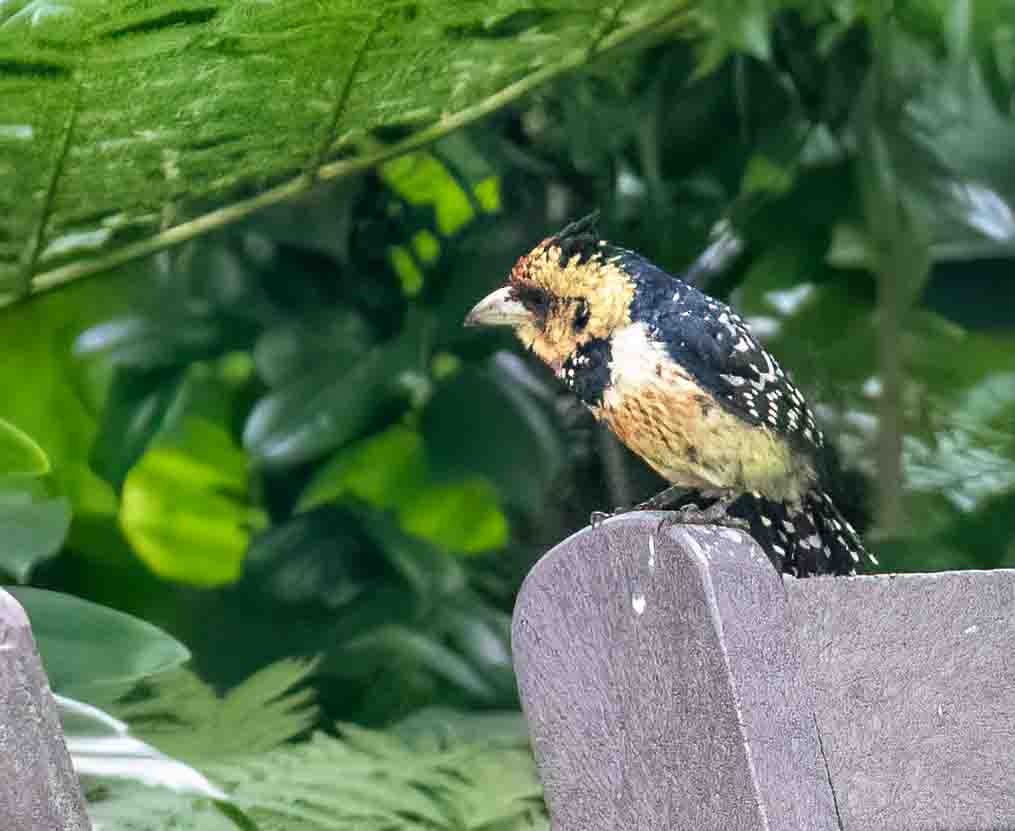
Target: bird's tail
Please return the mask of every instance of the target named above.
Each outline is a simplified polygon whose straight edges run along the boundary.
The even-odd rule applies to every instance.
[[[739,500],[730,512],[749,521],[752,536],[766,552],[778,570],[801,577],[825,574],[856,574],[878,564],[876,558],[868,552],[855,529],[841,514],[828,494],[812,489],[800,503],[782,503],[748,495]]]

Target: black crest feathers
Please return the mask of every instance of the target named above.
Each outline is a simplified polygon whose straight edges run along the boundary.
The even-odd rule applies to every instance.
[[[565,266],[576,254],[579,258],[580,263],[587,261],[593,254],[599,241],[597,226],[600,214],[597,210],[567,225],[550,239],[551,244],[560,247],[560,263],[561,267]]]

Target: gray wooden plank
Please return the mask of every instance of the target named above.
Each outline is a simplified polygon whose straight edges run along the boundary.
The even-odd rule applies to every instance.
[[[85,812],[84,803],[64,741],[54,701],[34,643],[28,619],[21,607],[9,594],[0,589],[0,828],[4,831],[89,831],[91,826]]]
[[[787,581],[791,611],[807,673],[816,692],[816,713],[838,803],[846,831],[983,831],[1015,827],[1015,570],[989,571]]]
[[[636,514],[615,518],[599,528],[582,530],[547,554],[527,577],[515,610],[513,645],[522,698],[555,830],[566,831],[682,829],[735,831],[761,829],[833,829],[838,827],[813,718],[813,707],[789,633],[784,586],[758,547],[745,535],[727,529],[673,528],[656,533],[660,515]]]

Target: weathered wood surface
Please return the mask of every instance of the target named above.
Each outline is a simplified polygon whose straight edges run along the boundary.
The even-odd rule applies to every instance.
[[[52,694],[35,646],[28,619],[21,607],[9,594],[0,590],[0,830],[5,831],[89,831],[91,826],[86,816],[84,802],[64,741]]]
[[[789,584],[789,604],[806,670],[813,688],[823,743],[845,830],[902,829],[909,831],[1015,830],[1015,570],[795,581]]]
[[[527,578],[515,611],[513,642],[521,693],[555,831],[698,829],[902,831],[1015,829],[1015,635],[1015,571],[782,581],[747,535],[727,529],[672,527],[656,532],[662,514],[635,514],[578,533],[545,556]]]

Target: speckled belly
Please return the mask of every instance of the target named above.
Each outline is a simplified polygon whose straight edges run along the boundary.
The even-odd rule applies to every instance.
[[[795,459],[788,445],[765,427],[750,425],[717,405],[691,380],[682,377],[641,385],[637,390],[610,389],[594,412],[597,418],[605,422],[623,442],[670,482],[692,488],[717,488],[759,492],[771,500],[797,501],[814,477],[813,469]]]

